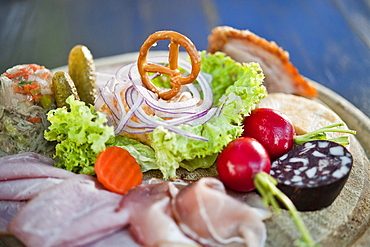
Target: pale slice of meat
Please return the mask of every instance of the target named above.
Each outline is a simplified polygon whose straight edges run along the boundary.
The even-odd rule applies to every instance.
[[[252,207],[233,198],[227,194],[223,185],[218,179],[208,177],[200,179],[199,181],[188,186],[181,190],[177,195],[174,202],[174,210],[176,218],[181,228],[185,233],[205,246],[264,246],[266,239],[266,228],[261,218]]]
[[[17,201],[24,200],[29,200],[45,189],[60,183],[65,179],[73,176],[76,174],[53,166],[54,161],[51,159],[35,153],[28,152],[20,154],[7,156],[0,158],[0,200],[13,200]]]
[[[133,238],[130,232],[126,227],[125,229],[121,229],[93,243],[87,244],[80,247],[126,247],[124,246],[131,247],[138,247],[142,246],[137,243]],[[187,246],[182,246],[185,247]]]
[[[317,97],[317,91],[315,87],[299,73],[298,69],[290,62],[288,51],[285,51],[274,42],[270,42],[265,39],[260,37],[248,30],[240,30],[226,26],[220,26],[215,28],[214,28],[208,38],[209,43],[208,50],[210,53],[214,53],[218,51],[226,53],[229,56],[236,61],[241,63],[254,62],[259,63],[265,76],[264,83],[269,93],[274,93],[278,92],[295,94],[307,97]]]
[[[56,178],[31,178],[29,179],[18,179],[14,180],[0,181],[0,200],[24,201],[29,200],[36,196],[37,194],[46,189],[55,185],[59,184],[64,181],[64,179]]]
[[[22,208],[26,203],[27,202],[17,201],[0,201],[0,232],[6,232],[9,223],[12,219]]]
[[[335,123],[344,123],[342,119],[333,111],[329,108],[322,104],[314,100],[298,96],[288,94],[278,93],[270,94],[264,99],[259,103],[258,108],[270,108],[278,110],[284,114],[292,121],[295,131],[297,135],[301,135]],[[333,138],[349,134],[345,134],[336,132],[328,133],[326,137]],[[347,129],[346,125],[338,128],[342,128]]]
[[[118,230],[124,228],[127,224],[129,215],[127,210],[116,211],[122,196],[103,189],[95,178],[85,175],[75,175],[58,185],[44,191],[27,203],[27,204],[13,219],[9,224],[8,231],[14,235],[26,245],[30,247],[35,246],[39,247],[46,246],[77,246],[90,243],[109,235]]]
[[[14,155],[5,156],[0,158],[0,181],[5,180],[10,180],[28,178],[44,178],[48,177],[59,178],[68,178],[76,174],[69,171],[62,169],[57,168],[53,166],[54,162],[53,160],[44,156],[30,152]]]
[[[269,206],[265,204],[262,197],[256,192],[250,192],[244,193],[246,192],[240,192],[236,191],[226,188],[226,190],[227,194],[235,199],[247,204],[252,207],[253,207],[254,211],[264,220],[265,220],[273,216],[273,213]]]
[[[172,198],[177,193],[177,189],[172,182],[162,182],[154,184],[149,184],[138,186],[129,191],[123,199],[121,203],[124,209],[128,209],[130,212],[130,217],[129,221],[130,225],[130,230],[137,242],[145,246],[199,246],[196,242],[185,235],[181,230],[174,219],[172,214],[171,205]]]
[[[41,191],[61,183],[66,179],[76,174],[62,169],[57,168],[53,166],[54,161],[51,159],[35,153],[28,152],[20,154],[7,156],[0,158],[0,217],[1,219],[0,226],[2,230],[6,229],[10,221],[16,214],[26,203],[29,200],[38,195]]]

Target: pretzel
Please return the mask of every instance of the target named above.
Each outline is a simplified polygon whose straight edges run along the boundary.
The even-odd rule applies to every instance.
[[[185,36],[179,33],[172,31],[159,31],[149,36],[142,46],[139,53],[137,64],[139,73],[141,77],[142,81],[146,88],[157,94],[161,98],[165,100],[169,100],[178,94],[182,85],[192,83],[197,77],[200,71],[200,56],[194,44]],[[150,48],[159,40],[166,40],[170,40],[169,49],[169,58],[168,56],[169,67],[164,65],[149,63],[146,60]],[[178,67],[179,46],[182,46],[190,56],[192,68],[190,75],[183,77]],[[172,87],[170,90],[162,91],[153,84],[148,76],[147,72],[152,73],[158,73],[167,75],[170,79],[170,83]]]

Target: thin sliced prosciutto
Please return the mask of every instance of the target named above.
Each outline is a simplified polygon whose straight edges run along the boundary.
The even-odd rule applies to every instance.
[[[172,246],[263,246],[266,238],[266,230],[262,217],[252,208],[246,204],[228,195],[222,183],[217,178],[203,178],[189,185],[183,182],[143,181],[143,184],[132,189],[124,196],[107,191],[94,177],[79,174],[65,179],[61,179],[59,184],[44,189],[27,202],[7,201],[5,213],[10,221],[7,230],[26,245],[30,247],[67,246]],[[1,181],[4,182],[15,182],[19,180]]]
[[[176,218],[181,228],[185,233],[206,246],[264,246],[266,239],[266,228],[259,214],[251,207],[227,195],[224,186],[219,180],[212,178],[201,178],[198,182],[188,186],[181,190],[175,198],[173,206]]]
[[[170,182],[160,182],[162,183],[149,184],[138,186],[129,191],[128,193],[123,199],[121,203],[121,208],[130,210],[130,220],[129,218],[130,230],[137,241],[144,246],[200,246],[196,242],[185,235],[179,227],[173,218],[171,201],[178,191],[174,184]]]
[[[246,204],[239,201],[226,194],[224,186],[218,179],[212,178],[203,178],[198,181],[186,186],[180,184],[169,182],[142,185],[134,188],[123,198],[120,207],[130,210],[129,228],[137,241],[144,246],[253,246],[255,247],[264,246],[266,239],[266,228],[260,215],[256,210]]]
[[[138,244],[133,238],[130,232],[127,228],[125,228],[117,231],[99,240],[88,244],[80,246],[83,247],[126,247],[124,246],[133,247],[138,247],[142,246]]]

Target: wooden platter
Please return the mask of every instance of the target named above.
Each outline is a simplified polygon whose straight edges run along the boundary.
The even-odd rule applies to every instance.
[[[332,247],[344,246],[363,247],[370,245],[370,238],[369,233],[365,234],[370,225],[370,164],[369,160],[370,148],[370,119],[363,113],[342,97],[318,83],[313,82],[317,88],[319,92],[318,100],[325,104],[330,108],[346,123],[349,128],[357,131],[356,137],[351,137],[351,141],[350,150],[354,158],[354,165],[347,182],[341,193],[332,205],[322,210],[313,212],[302,212],[301,215],[313,237],[321,246]],[[281,215],[275,215],[266,221],[268,232],[268,237],[266,246],[292,246],[295,239],[299,238],[299,234],[295,227],[286,210]],[[102,73],[99,76],[101,80],[109,79],[114,72],[122,65],[136,60],[138,54],[135,52],[95,60],[97,71]],[[21,245],[7,245],[7,243],[15,243],[13,237],[6,234],[0,234],[0,246],[23,246]],[[156,56],[167,53],[163,52],[151,52],[151,54]],[[62,70],[66,70],[66,67],[55,68],[54,71]]]
[[[302,217],[314,238],[323,246],[333,247],[344,246],[353,246],[364,233],[370,224],[370,177],[369,172],[370,164],[369,160],[370,144],[370,119],[350,103],[339,95],[318,83],[313,82],[319,91],[318,100],[326,105],[330,108],[346,123],[349,128],[357,131],[356,137],[351,137],[351,141],[350,150],[355,158],[354,165],[349,178],[343,190],[334,203],[329,208],[314,212],[306,212],[302,213]],[[268,237],[266,246],[293,246],[294,240],[298,238],[299,234],[289,216],[287,211],[283,211],[282,215],[276,215],[266,221],[268,229]],[[102,59],[97,59],[96,64],[98,71],[110,72],[114,71],[126,62],[136,61],[137,53],[130,53]],[[156,56],[168,53],[159,51],[150,54]],[[370,245],[370,241],[364,243]],[[186,58],[186,53],[182,55]]]

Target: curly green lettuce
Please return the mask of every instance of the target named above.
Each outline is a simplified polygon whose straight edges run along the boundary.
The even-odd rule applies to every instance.
[[[70,97],[66,101],[70,106],[70,110],[63,108],[53,110],[48,113],[48,119],[51,124],[44,134],[45,139],[59,142],[56,146],[56,156],[59,160],[56,166],[78,173],[94,175],[94,164],[98,154],[108,146],[119,146],[129,151],[141,166],[143,172],[153,169],[160,169],[164,178],[176,177],[176,169],[181,166],[190,171],[200,168],[208,168],[213,165],[219,152],[231,141],[239,137],[243,130],[242,121],[267,94],[266,89],[262,84],[264,76],[260,67],[257,63],[240,64],[220,52],[213,54],[202,52],[201,70],[213,76],[211,87],[214,93],[214,106],[222,109],[217,115],[204,124],[195,126],[183,125],[177,126],[184,130],[205,137],[209,141],[203,141],[189,138],[170,131],[161,126],[158,127],[148,136],[151,142],[151,146],[144,145],[138,141],[122,136],[114,136],[113,127],[106,125],[107,119],[105,115],[99,112],[95,112],[93,106],[88,107],[82,102]]]
[[[107,119],[105,115],[99,112],[94,112],[94,106],[87,107],[84,102],[76,100],[70,96],[66,101],[70,107],[70,111],[65,108],[60,108],[50,111],[47,116],[51,124],[48,129],[44,134],[45,139],[58,142],[55,155],[58,161],[55,166],[74,172],[91,175],[95,175],[94,164],[99,154],[109,146],[118,146],[127,150],[137,161],[140,165],[143,172],[153,169],[159,168],[155,159],[154,149],[136,140],[123,136],[114,136],[114,131],[112,126],[106,125]]]
[[[214,161],[217,154],[231,141],[241,136],[243,130],[242,121],[256,106],[267,94],[266,88],[262,84],[264,77],[261,67],[256,63],[241,64],[236,62],[224,54],[219,52],[214,54],[202,52],[201,70],[212,75],[213,79],[211,85],[215,98],[214,102],[218,107],[222,106],[222,110],[219,116],[214,117],[204,124],[195,126],[183,125],[177,126],[187,131],[208,138],[207,142],[182,136],[172,132],[160,126],[148,135],[151,142],[151,146],[155,151],[156,158],[159,168],[163,174],[164,178],[176,177],[176,169],[181,166],[190,171],[200,168],[207,168],[213,165],[213,162],[193,162],[197,159],[209,159]]]
[[[105,150],[107,141],[114,135],[113,127],[106,125],[107,119],[103,113],[98,112],[94,112],[94,106],[87,107],[84,102],[76,100],[71,95],[66,101],[70,106],[70,111],[65,107],[50,111],[47,115],[51,124],[44,134],[45,139],[52,141],[57,141],[55,157],[59,158],[56,166],[73,172],[91,175],[95,175],[94,164],[99,153]]]
[[[136,160],[139,164],[141,168],[141,171],[144,172],[155,169],[159,169],[159,167],[157,161],[155,157],[155,151],[149,146],[144,144],[139,141],[125,136],[119,135],[112,137],[107,143],[107,146],[118,146],[122,148],[127,150]]]

